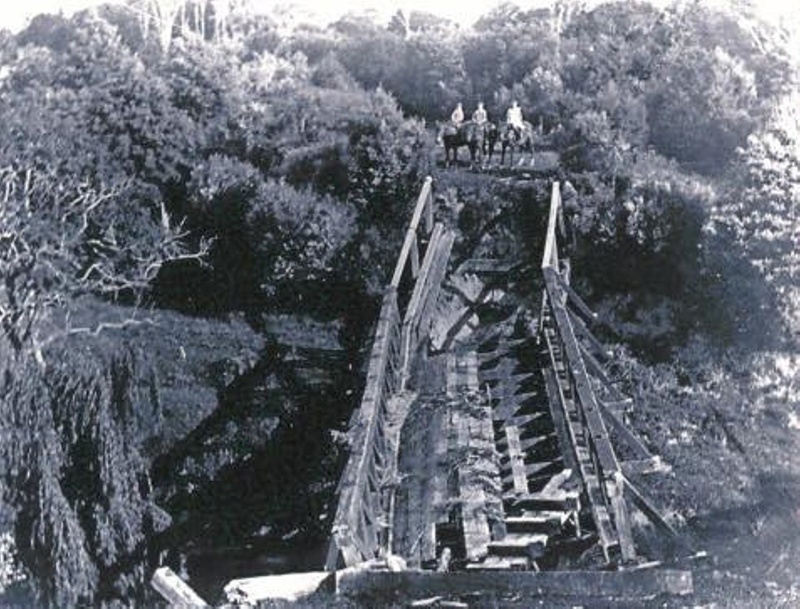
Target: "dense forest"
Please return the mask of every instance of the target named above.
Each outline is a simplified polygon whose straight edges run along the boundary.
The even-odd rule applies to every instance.
[[[712,9],[697,1],[659,9],[646,3],[611,2],[590,8],[568,0],[534,11],[503,3],[468,28],[428,13],[398,13],[388,22],[352,13],[325,27],[219,2],[129,1],[63,16],[39,15],[21,32],[0,31],[0,363],[2,573],[0,580],[7,602],[27,606],[126,606],[146,601],[151,570],[164,561],[179,569],[182,551],[200,542],[228,546],[258,537],[325,539],[325,515],[342,462],[340,435],[358,398],[359,370],[378,303],[422,179],[436,169],[435,127],[460,101],[469,109],[484,101],[492,121],[515,99],[561,162],[553,177],[568,180],[575,190],[576,283],[599,313],[640,395],[658,394],[678,418],[704,425],[697,412],[716,412],[710,424],[744,437],[758,417],[776,419],[783,430],[800,429],[800,278],[800,76],[789,33],[759,20],[745,2]],[[344,351],[334,389],[322,396],[294,367],[269,324],[287,318],[319,324]],[[800,464],[756,434],[718,484],[735,486],[741,498],[756,490],[756,464],[771,462],[791,497],[800,497]],[[245,518],[229,494],[249,476],[254,478]],[[281,445],[300,445],[315,468],[281,461]],[[311,488],[293,505],[282,485],[306,480]],[[789,555],[800,556],[800,541],[793,539]],[[690,494],[701,477],[676,491]]]

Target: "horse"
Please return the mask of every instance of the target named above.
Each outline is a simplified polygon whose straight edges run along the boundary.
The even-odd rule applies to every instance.
[[[494,153],[495,147],[501,136],[501,128],[498,124],[488,121],[484,127],[482,153],[487,163],[491,163],[492,158]]]
[[[441,128],[437,139],[442,143],[445,149],[445,165],[449,167],[450,159],[450,152],[452,151],[453,162],[457,162],[457,158],[458,148],[465,146],[469,148],[472,165],[474,164],[480,152],[482,152],[483,129],[478,125],[472,121],[467,121],[457,127],[451,123],[444,124]]]
[[[501,144],[501,165],[503,165],[505,160],[506,151],[509,150],[509,156],[510,164],[513,165],[513,151],[516,149],[533,153],[534,133],[533,125],[525,120],[523,127],[519,134],[511,125],[506,124],[502,126],[498,127]]]

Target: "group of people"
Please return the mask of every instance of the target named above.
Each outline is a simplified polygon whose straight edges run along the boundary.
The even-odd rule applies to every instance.
[[[515,134],[519,137],[524,127],[522,110],[515,99],[506,112],[506,122],[507,126],[514,130]],[[484,126],[488,121],[488,115],[483,103],[479,101],[477,109],[473,112],[472,117],[473,122],[480,126]],[[460,127],[465,118],[463,107],[460,101],[451,115],[451,121],[456,127]]]

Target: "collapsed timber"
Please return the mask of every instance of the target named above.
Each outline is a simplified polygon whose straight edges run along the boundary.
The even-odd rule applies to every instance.
[[[553,185],[541,271],[544,287],[540,306],[517,302],[510,293],[519,265],[478,257],[448,270],[455,233],[448,210],[436,209],[430,177],[422,188],[392,279],[385,293],[373,343],[363,400],[350,421],[350,456],[338,488],[338,504],[324,573],[295,580],[351,596],[397,602],[410,596],[435,595],[450,598],[500,597],[509,593],[536,598],[644,599],[664,594],[691,594],[692,572],[679,568],[675,558],[687,553],[678,533],[631,480],[667,469],[624,424],[624,412],[635,405],[616,388],[605,368],[610,356],[590,331],[595,316],[570,285],[570,263],[558,236],[565,234],[559,184]],[[226,588],[227,601],[251,603],[287,595],[279,590],[291,575],[233,580]]]

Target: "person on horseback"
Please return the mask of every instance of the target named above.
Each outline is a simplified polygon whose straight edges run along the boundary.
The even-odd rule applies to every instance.
[[[458,129],[464,121],[464,113],[461,102],[459,102],[454,110],[451,115],[451,121]]]
[[[483,128],[488,120],[488,116],[484,106],[483,102],[479,102],[477,109],[473,112],[472,119],[479,127]]]
[[[518,142],[521,138],[522,132],[524,128],[524,124],[523,120],[522,111],[515,99],[508,109],[506,115],[506,123],[513,131]]]

